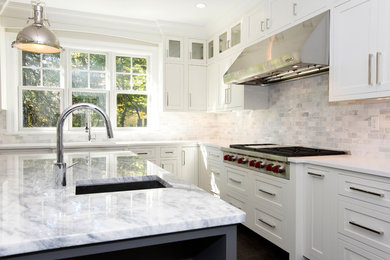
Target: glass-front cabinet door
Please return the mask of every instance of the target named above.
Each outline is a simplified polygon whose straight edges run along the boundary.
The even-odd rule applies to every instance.
[[[194,64],[205,64],[206,62],[205,41],[201,40],[196,40],[190,39],[189,42],[189,63]]]
[[[225,51],[229,48],[228,36],[228,32],[226,32],[222,33],[219,37],[219,53],[221,53]]]
[[[183,62],[183,39],[179,38],[168,38],[166,41],[166,61],[171,62]]]
[[[232,27],[231,30],[231,47],[233,47],[239,44],[240,44],[241,40],[241,23],[238,23],[238,24]]]
[[[209,60],[213,58],[214,56],[214,50],[215,52],[214,45],[214,40],[212,40],[208,42],[208,58]]]

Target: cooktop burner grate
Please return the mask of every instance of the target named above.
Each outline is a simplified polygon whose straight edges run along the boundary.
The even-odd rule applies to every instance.
[[[346,154],[346,151],[331,150],[325,149],[313,148],[298,146],[283,146],[271,144],[237,144],[233,145],[230,145],[230,148],[252,151],[270,154],[281,156],[290,157],[312,156],[331,155],[335,155]],[[271,145],[275,145],[272,147],[266,147]]]

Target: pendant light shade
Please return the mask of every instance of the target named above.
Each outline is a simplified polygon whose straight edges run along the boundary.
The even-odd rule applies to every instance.
[[[43,22],[48,20],[43,19],[43,7],[38,3],[33,5],[34,17],[29,19],[34,19],[34,23],[26,27],[21,31],[17,35],[16,41],[13,42],[11,46],[25,51],[39,53],[57,53],[63,50],[55,34],[44,25]]]

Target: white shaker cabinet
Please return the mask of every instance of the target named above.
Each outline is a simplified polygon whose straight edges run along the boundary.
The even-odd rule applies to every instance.
[[[182,147],[181,154],[181,178],[187,182],[192,184],[194,185],[198,185],[198,147],[196,146],[185,146],[187,147]]]
[[[165,110],[174,111],[184,111],[183,93],[185,89],[184,74],[184,64],[177,63],[165,63],[165,81],[164,106]]]
[[[215,62],[210,64],[207,67],[207,111],[217,111],[219,108],[219,63]]]
[[[188,111],[205,111],[207,106],[206,87],[207,89],[207,67],[205,66],[189,65],[188,68]]]
[[[190,39],[188,40],[189,48],[189,63],[192,64],[202,65],[206,64],[206,47],[205,49],[206,42],[202,40],[198,40]]]
[[[292,13],[296,21],[297,20],[304,18],[302,19],[307,19],[307,15],[308,16],[322,9],[325,10],[325,9],[329,4],[329,0],[293,0],[292,3]]]
[[[169,62],[182,62],[184,61],[183,50],[184,50],[183,43],[183,39],[181,38],[173,38],[171,37],[166,39],[165,47],[166,55],[166,61]]]
[[[337,198],[337,175],[324,169],[309,167],[306,172],[304,180],[306,184],[305,191],[306,193],[304,197],[306,201],[306,213],[305,217],[306,235],[304,253],[305,257],[313,260],[315,259],[320,260],[335,259],[336,237],[336,228],[337,218],[335,212],[335,202]]]
[[[390,19],[388,15],[390,8],[389,1],[369,0],[352,0],[333,8],[331,28],[330,86],[329,91],[329,100],[334,101],[386,97],[390,96],[390,60],[390,38],[389,34],[390,26]]]

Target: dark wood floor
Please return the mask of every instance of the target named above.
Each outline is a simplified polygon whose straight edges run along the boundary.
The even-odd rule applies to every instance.
[[[237,260],[262,260],[260,259],[269,260],[288,260],[288,253],[273,244],[246,227],[240,224],[237,230]]]

